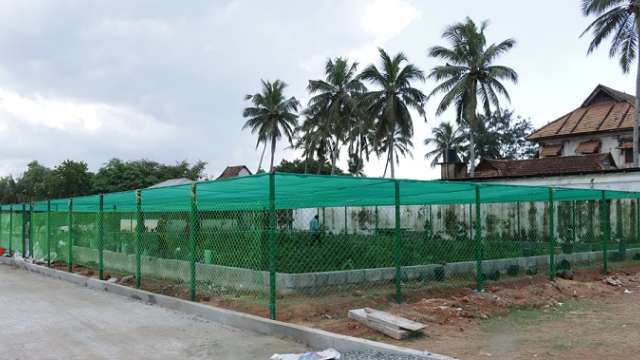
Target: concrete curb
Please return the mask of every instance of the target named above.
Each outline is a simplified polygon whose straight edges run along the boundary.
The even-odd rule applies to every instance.
[[[298,325],[273,320],[229,310],[201,304],[103,281],[57,270],[15,259],[6,257],[0,257],[0,263],[17,267],[28,271],[68,282],[95,290],[104,291],[184,313],[197,316],[210,321],[261,334],[294,340],[315,349],[323,349],[331,347],[341,352],[377,352],[392,355],[411,356],[427,360],[455,360],[453,358],[437,354],[410,349],[368,340],[354,337],[346,336]]]

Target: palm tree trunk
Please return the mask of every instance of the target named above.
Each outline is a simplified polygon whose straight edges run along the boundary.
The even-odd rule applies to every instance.
[[[468,88],[467,97],[468,103],[465,109],[465,120],[467,121],[469,128],[469,147],[470,145],[469,154],[470,161],[469,168],[469,173],[470,177],[474,177],[475,173],[475,161],[476,157],[475,150],[475,142],[474,133],[476,126],[477,118],[476,113],[477,101],[476,88],[477,84],[473,84],[469,90]]]
[[[308,170],[309,155],[308,153],[305,157],[304,168],[304,174],[307,174]]]
[[[258,166],[256,173],[260,172],[264,156],[264,155],[266,151],[267,146],[267,142],[265,141],[264,143],[263,150],[262,150]]]
[[[469,173],[470,177],[474,177],[475,173],[475,140],[473,127],[470,124],[469,133],[469,148],[470,146],[469,155],[470,162],[469,167]]]
[[[332,152],[331,167],[331,174],[332,176],[335,175],[335,171],[337,158],[337,154],[339,143],[339,141],[337,137],[336,138]]]
[[[272,135],[271,152],[270,171],[272,174],[274,171],[274,158],[276,146],[276,137]]]
[[[393,133],[392,133],[389,146],[389,154],[390,168],[391,178],[395,180],[395,169],[394,162],[395,164],[394,157],[394,149],[395,145],[394,142],[395,138]]]
[[[633,167],[637,168],[639,165],[639,157],[638,159],[639,151],[639,136],[640,114],[640,58],[638,58],[637,61],[636,85],[636,92],[635,109],[636,113],[633,132]],[[640,55],[640,46],[638,49]]]

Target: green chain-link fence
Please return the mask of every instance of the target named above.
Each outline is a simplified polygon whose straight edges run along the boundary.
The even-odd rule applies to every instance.
[[[53,267],[100,278],[117,277],[121,283],[161,293],[285,320],[314,305],[342,309],[378,303],[414,301],[433,288],[467,286],[480,290],[492,282],[538,276],[554,279],[558,270],[574,267],[591,267],[603,272],[621,267],[640,256],[638,193],[581,189],[516,186],[463,182],[422,181],[278,174],[263,174],[254,176],[169,187],[2,206],[0,210],[0,245],[10,254],[28,255]]]

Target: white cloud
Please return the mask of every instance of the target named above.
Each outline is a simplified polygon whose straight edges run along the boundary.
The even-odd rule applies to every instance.
[[[33,96],[24,96],[12,91],[0,88],[0,114],[7,115],[14,121],[20,121],[34,126],[55,129],[74,135],[83,136],[94,136],[108,133],[127,138],[132,138],[151,133],[162,136],[171,133],[172,127],[126,106],[121,106],[92,102],[85,102],[73,99],[63,99],[47,97],[37,94]],[[0,118],[0,123],[5,131],[11,124]]]
[[[363,63],[368,63],[377,61],[378,57],[378,52],[377,48],[382,46],[397,36],[413,22],[420,17],[420,12],[410,3],[404,0],[376,0],[372,1],[367,1],[360,18],[360,24],[363,30],[369,34],[371,38],[368,42],[350,52],[349,56],[357,59]]]

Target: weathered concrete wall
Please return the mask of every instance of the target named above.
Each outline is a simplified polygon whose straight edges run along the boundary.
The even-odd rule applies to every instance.
[[[308,292],[324,288],[380,284],[393,282],[395,275],[395,267],[341,271],[302,273],[291,274],[285,273],[276,273],[276,288],[279,295]],[[198,263],[196,267],[197,281],[238,291],[261,292],[269,292],[269,272]],[[445,279],[474,278],[476,271],[476,261],[466,261],[442,265],[436,264],[401,267],[403,280],[425,280],[433,279],[434,269],[441,266],[445,269]],[[190,265],[189,261],[155,258],[142,256],[142,276],[186,282],[190,282]],[[519,265],[522,271],[534,266],[541,270],[549,267],[549,256],[518,257],[482,261],[483,273],[495,271],[506,272],[510,265]],[[135,273],[135,256],[108,251],[104,251],[104,261],[107,268],[130,273]],[[602,251],[555,255],[557,263],[565,259],[574,264],[593,264],[602,262]],[[74,247],[74,261],[84,263],[97,261],[97,250],[79,247]],[[627,249],[627,257],[631,257],[640,252],[640,248]]]

